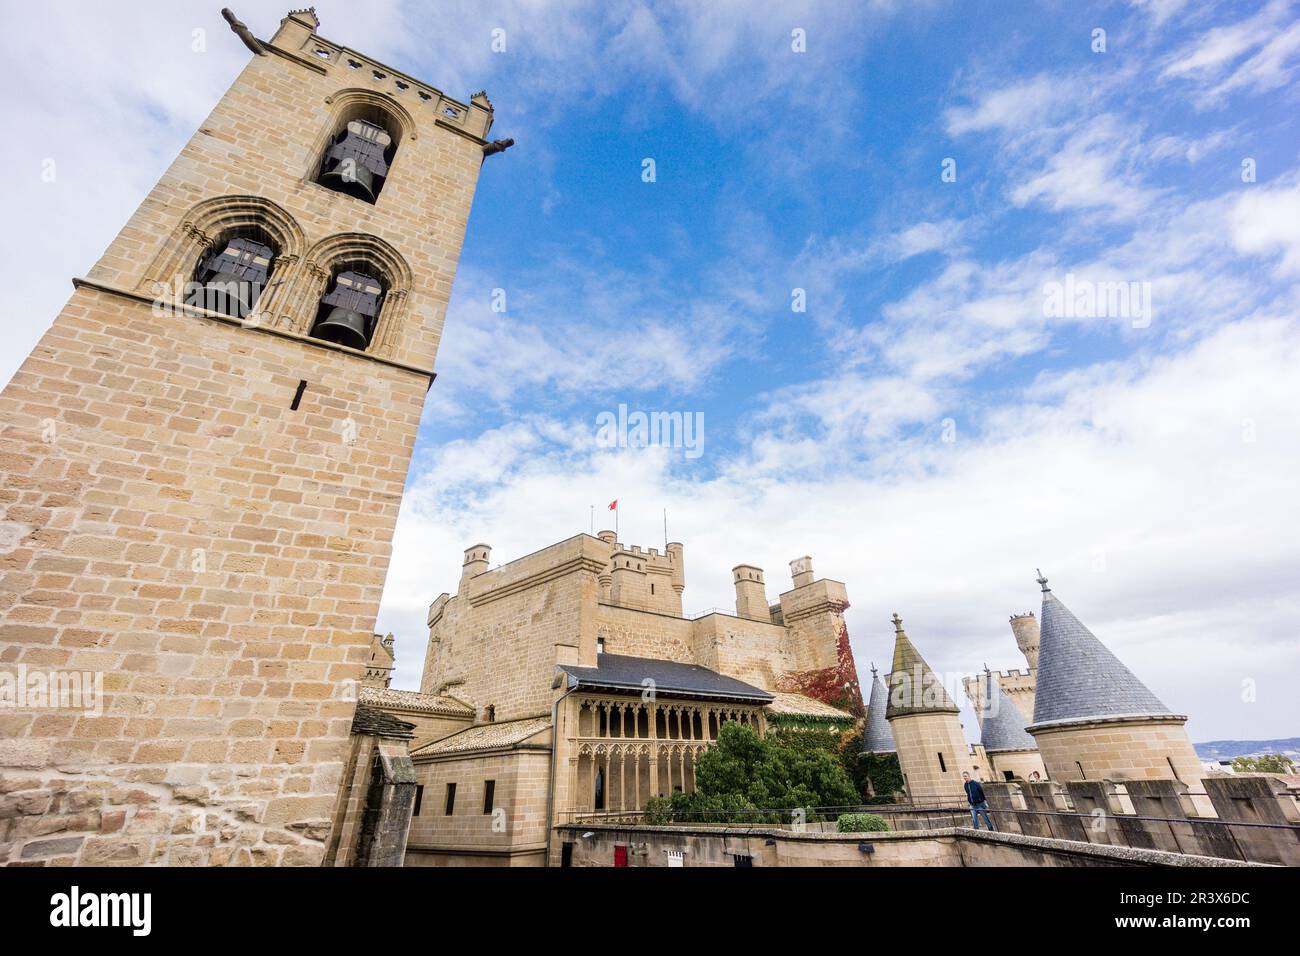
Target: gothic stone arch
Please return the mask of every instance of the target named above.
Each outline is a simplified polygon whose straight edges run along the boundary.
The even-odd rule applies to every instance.
[[[184,299],[184,285],[191,280],[198,262],[218,240],[237,234],[258,231],[265,233],[271,240],[276,252],[271,280],[258,302],[257,311],[249,324],[281,325],[290,320],[287,290],[295,283],[306,244],[305,234],[293,216],[277,204],[265,198],[248,195],[229,195],[202,200],[187,211],[148,267],[137,286],[137,291],[177,305]]]

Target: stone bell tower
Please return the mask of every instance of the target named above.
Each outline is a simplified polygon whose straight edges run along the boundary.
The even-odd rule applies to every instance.
[[[261,40],[229,11],[222,12],[251,54],[247,65],[88,274],[0,398],[0,672],[81,693],[55,701],[28,695],[0,713],[0,772],[19,814],[0,830],[0,862],[95,864],[316,864],[321,862],[341,781],[357,683],[364,675],[402,492],[481,164],[510,141],[488,141],[493,109],[484,92],[461,101],[319,34],[313,10],[289,12],[270,40]]]

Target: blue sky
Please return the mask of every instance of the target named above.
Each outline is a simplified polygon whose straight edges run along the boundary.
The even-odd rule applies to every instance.
[[[1020,664],[1005,617],[1038,606],[1034,567],[1046,570],[1059,596],[1178,713],[1196,739],[1300,735],[1290,689],[1300,677],[1300,506],[1296,502],[1300,277],[1300,14],[1295,3],[1029,3],[683,4],[385,3],[318,2],[322,33],[462,97],[485,86],[497,108],[494,133],[518,144],[484,165],[403,509],[379,626],[398,635],[399,685],[415,687],[424,651],[423,607],[457,582],[462,548],[482,539],[503,562],[589,528],[589,507],[620,498],[623,539],[661,546],[663,508],[686,551],[688,608],[730,605],[733,564],[763,565],[772,597],[789,586],[788,560],[811,553],[818,573],[847,582],[850,632],[860,666],[889,660],[894,610],[935,669],[953,674]],[[21,289],[21,314],[8,317],[0,378],[8,376],[89,266],[240,68],[247,54],[206,4],[138,4],[112,11],[79,4],[15,13],[50,43],[5,51],[13,74],[46,77],[20,106],[22,169],[59,159],[58,183],[4,192],[9,217],[55,224],[21,242],[40,263],[35,280],[11,262],[4,286]],[[704,414],[704,451],[599,448],[596,417],[619,407]],[[1149,315],[1045,316],[1044,287],[1070,275],[1084,281],[1150,284]],[[260,36],[272,34],[282,8],[244,1],[235,10]],[[205,52],[193,51],[193,29],[207,30]],[[956,181],[941,181],[944,160],[956,161]],[[506,51],[492,50],[493,29],[505,30]],[[642,181],[644,159],[654,159],[656,182]]]

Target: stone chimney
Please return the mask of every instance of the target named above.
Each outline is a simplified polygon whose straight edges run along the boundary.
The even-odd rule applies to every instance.
[[[794,587],[798,588],[813,583],[814,579],[812,560],[810,556],[805,556],[790,561],[791,573]]]
[[[1010,616],[1010,624],[1019,649],[1025,657],[1030,669],[1036,671],[1038,666],[1040,638],[1040,625],[1032,611],[1024,614]]]
[[[770,609],[766,598],[764,577],[762,569],[749,565],[738,565],[733,570],[736,598],[736,613],[738,617],[765,622],[771,622]]]

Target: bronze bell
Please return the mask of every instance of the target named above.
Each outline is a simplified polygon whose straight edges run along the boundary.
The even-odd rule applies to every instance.
[[[187,301],[193,306],[243,319],[252,309],[269,277],[274,254],[270,246],[244,237],[237,237],[232,239],[204,259],[199,268],[196,277],[202,285],[191,293]]]
[[[204,284],[202,291],[202,302],[195,303],[208,310],[244,319],[251,309],[256,294],[252,287],[252,283],[245,281],[239,276],[230,272],[222,272],[215,275]]]
[[[383,128],[363,120],[354,120],[348,123],[342,134],[326,152],[319,181],[324,186],[373,203],[388,171],[386,153],[392,144],[392,138]]]
[[[352,271],[344,271],[335,276],[333,288],[321,299],[320,315],[311,332],[311,336],[360,350],[366,349],[373,334],[384,291],[382,283],[372,276]]]
[[[363,351],[368,343],[365,317],[355,310],[335,306],[324,318],[317,322],[311,334],[315,337]]]
[[[376,200],[373,188],[374,177],[369,168],[351,157],[346,157],[338,162],[331,170],[323,174],[320,179],[321,184],[337,191],[345,193],[372,203]]]

